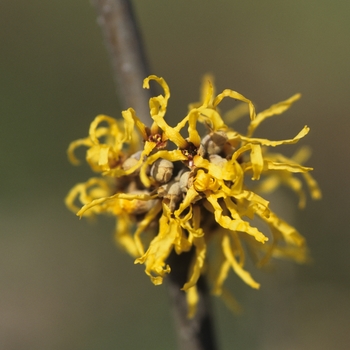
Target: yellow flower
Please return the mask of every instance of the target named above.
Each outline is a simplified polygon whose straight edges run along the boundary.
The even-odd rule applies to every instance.
[[[163,89],[165,94],[150,98],[149,104],[153,125],[149,128],[142,123],[131,108],[123,112],[124,125],[111,117],[100,115],[91,124],[88,137],[72,142],[68,150],[68,155],[73,164],[79,163],[74,154],[76,147],[87,146],[86,160],[93,170],[102,174],[78,185],[71,190],[66,199],[67,206],[79,216],[91,216],[103,213],[117,217],[116,241],[135,258],[135,264],[145,264],[145,271],[155,285],[162,284],[164,277],[172,271],[166,261],[173,250],[178,254],[194,249],[195,253],[188,279],[183,288],[188,297],[189,317],[195,313],[197,299],[196,284],[201,274],[207,274],[213,294],[222,295],[232,307],[235,303],[223,286],[231,268],[251,288],[259,288],[259,284],[245,268],[247,248],[257,266],[262,266],[272,258],[288,258],[300,263],[307,261],[308,253],[305,240],[298,231],[275,214],[261,194],[271,192],[280,185],[286,185],[298,194],[300,207],[304,206],[306,197],[301,179],[295,176],[300,173],[309,188],[312,198],[317,199],[322,196],[316,182],[309,173],[312,168],[299,165],[308,158],[309,151],[306,147],[291,158],[275,153],[269,152],[269,148],[297,142],[310,131],[306,125],[297,135],[289,139],[276,141],[253,137],[255,130],[266,119],[282,113],[300,98],[298,94],[257,114],[252,102],[241,94],[228,89],[215,96],[213,86],[208,77],[204,78],[201,101],[190,105],[188,115],[173,128],[165,120],[170,91],[164,79],[153,75],[144,80],[144,88],[149,88],[149,82],[155,80]],[[218,108],[221,101],[227,97],[240,101],[248,105],[250,123],[246,135],[242,135],[227,125]],[[261,232],[253,223],[254,216],[260,219],[269,227],[269,233]],[[258,183],[254,190],[247,185],[247,176]],[[196,124],[203,124],[206,132],[201,136]],[[228,112],[228,118],[235,118],[243,114],[236,109],[236,115]],[[214,254],[207,254],[210,246]]]

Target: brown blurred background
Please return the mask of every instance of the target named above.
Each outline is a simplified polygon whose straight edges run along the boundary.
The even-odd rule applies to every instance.
[[[91,175],[87,166],[73,167],[68,163],[65,152],[70,141],[87,135],[89,124],[98,113],[120,116],[107,54],[93,8],[87,0],[31,1],[2,1],[0,15],[0,116],[1,192],[0,295],[0,349],[23,350],[175,349],[175,339],[165,286],[153,287],[140,265],[134,266],[131,258],[113,245],[113,220],[101,218],[94,225],[78,219],[64,207],[63,198],[74,183],[85,181]],[[301,212],[295,209],[297,199],[288,192],[280,191],[275,197],[277,210],[296,225],[308,240],[314,260],[311,266],[297,266],[286,263],[277,264],[272,272],[251,272],[263,285],[259,292],[251,290],[233,275],[228,284],[246,310],[242,316],[232,315],[218,299],[213,300],[221,349],[294,349],[309,350],[348,349],[350,345],[350,278],[348,216],[350,162],[348,140],[350,122],[348,97],[350,88],[350,1],[276,1],[182,0],[176,1],[140,0],[134,2],[153,73],[164,77],[170,86],[172,95],[168,117],[174,121],[185,115],[188,102],[197,101],[201,76],[208,71],[215,75],[218,91],[229,87],[252,99],[259,111],[300,91],[303,96],[285,115],[268,121],[259,129],[259,135],[277,139],[293,137],[306,123],[312,131],[301,143],[310,145],[314,152],[307,164],[316,168],[313,173],[322,188],[324,197],[321,202],[308,201],[307,208]],[[283,148],[288,155],[297,148]]]

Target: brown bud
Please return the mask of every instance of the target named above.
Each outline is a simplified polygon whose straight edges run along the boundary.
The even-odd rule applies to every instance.
[[[128,170],[137,164],[137,163],[140,159],[142,151],[138,151],[130,156],[130,157],[126,159],[122,165],[123,170],[127,171]]]
[[[174,166],[173,163],[165,159],[157,159],[152,165],[150,172],[150,174],[157,182],[162,183],[166,183],[170,181],[173,174],[173,170]]]
[[[166,205],[167,204],[171,211],[175,211],[178,202],[182,199],[182,193],[180,187],[180,183],[176,181],[172,181],[172,182],[166,184],[158,188],[158,192],[159,196],[164,198],[163,201]]]
[[[210,162],[220,167],[222,167],[227,163],[227,159],[224,158],[216,154],[212,154],[214,155],[210,155],[209,158]]]
[[[226,133],[223,131],[217,131],[209,134],[204,137],[201,142],[206,152],[210,155],[214,154],[218,154],[223,150],[224,146],[228,139]]]
[[[180,178],[179,182],[181,191],[185,194],[190,186],[189,182],[190,178],[190,171],[185,171],[187,172],[183,172]]]

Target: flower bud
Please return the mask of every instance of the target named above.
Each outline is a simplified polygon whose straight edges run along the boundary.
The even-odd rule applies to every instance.
[[[215,154],[219,154],[222,151],[227,140],[228,139],[226,133],[223,131],[217,131],[211,133],[207,135],[202,139],[201,143],[206,151],[209,155]]]
[[[185,194],[190,186],[189,182],[190,176],[190,171],[185,171],[187,172],[183,172],[180,178],[179,182],[181,191]]]
[[[130,156],[130,157],[126,159],[122,165],[123,170],[127,171],[128,170],[130,169],[138,163],[140,159],[142,151],[138,151]]]
[[[214,155],[210,155],[209,158],[210,162],[220,167],[222,167],[227,163],[227,159],[224,158],[216,154],[212,154]]]
[[[173,170],[174,166],[173,163],[165,159],[157,159],[153,164],[150,171],[150,175],[158,182],[161,183],[165,183],[169,182],[173,174]]]
[[[158,194],[159,196],[164,198],[163,202],[168,205],[168,206],[172,212],[176,209],[177,204],[182,198],[182,192],[180,187],[180,183],[176,181],[172,181],[172,182],[166,184],[158,188]]]

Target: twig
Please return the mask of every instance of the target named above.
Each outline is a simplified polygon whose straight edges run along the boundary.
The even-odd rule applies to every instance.
[[[102,29],[106,45],[110,54],[115,80],[118,87],[118,93],[121,98],[121,103],[123,108],[133,107],[141,119],[146,123],[149,114],[148,101],[151,91],[142,89],[142,80],[149,75],[140,36],[137,29],[130,1],[126,0],[92,0],[98,14],[98,22]],[[198,308],[195,317],[190,320],[187,316],[187,309],[186,294],[181,290],[188,277],[188,270],[194,253],[190,252],[179,256],[174,253],[169,257],[169,263],[172,269],[168,281],[170,294],[173,305],[174,316],[177,330],[179,349],[184,350],[216,350],[212,326],[212,317],[208,291],[205,281],[202,276],[197,284],[199,296]]]
[[[131,107],[135,109],[139,118],[145,122],[150,122],[149,115],[148,102],[151,92],[142,88],[142,83],[144,78],[149,75],[147,63],[142,45],[142,41],[135,20],[130,1],[126,0],[91,0],[98,13],[98,24],[101,26],[106,46],[109,52],[113,70],[114,79],[117,86],[117,93],[120,98],[121,106],[124,109]]]
[[[202,275],[197,282],[197,290],[199,297],[196,314],[190,320],[187,316],[188,310],[187,306],[186,293],[181,289],[187,280],[189,267],[194,254],[193,250],[188,253],[184,253],[177,255],[174,250],[169,257],[168,262],[171,267],[171,271],[168,277],[168,282],[169,292],[173,306],[173,311],[177,333],[178,348],[182,350],[215,350],[217,347],[214,331],[210,296],[205,278]]]

